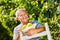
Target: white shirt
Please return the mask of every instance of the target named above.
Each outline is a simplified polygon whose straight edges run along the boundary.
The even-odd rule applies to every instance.
[[[13,35],[13,39],[15,39],[18,36],[18,31],[17,30],[18,28],[21,28],[23,26],[23,24],[20,24],[14,28],[14,35]],[[35,20],[33,24],[35,23],[37,23],[36,28],[38,28],[41,27],[41,24],[39,24],[38,22],[35,21]],[[28,39],[28,40],[39,40],[39,37],[36,38]],[[27,39],[26,40],[27,40]]]

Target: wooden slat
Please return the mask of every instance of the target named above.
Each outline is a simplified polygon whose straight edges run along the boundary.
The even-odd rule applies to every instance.
[[[29,39],[42,36],[46,35],[46,31],[42,32],[31,36],[24,36],[21,38],[25,39]]]

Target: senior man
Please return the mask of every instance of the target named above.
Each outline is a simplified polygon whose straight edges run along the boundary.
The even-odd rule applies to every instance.
[[[19,22],[20,20],[20,24],[15,27],[14,30],[13,40],[20,40],[20,31],[22,31],[22,27],[23,25],[27,25],[29,22],[28,18],[28,14],[27,14],[26,10],[22,9],[18,9],[16,12],[16,18]],[[34,21],[30,23],[33,23],[31,24],[37,23],[36,27],[31,29],[27,31],[26,35],[28,36],[32,36],[32,35],[36,34],[45,30],[46,29],[42,26],[41,25],[38,21]],[[36,38],[28,39],[25,40],[39,40],[39,37]]]

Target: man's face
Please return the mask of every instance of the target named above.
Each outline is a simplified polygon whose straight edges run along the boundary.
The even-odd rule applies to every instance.
[[[22,11],[23,12],[18,12],[18,20],[23,23],[29,22],[28,21],[28,16],[26,12]]]

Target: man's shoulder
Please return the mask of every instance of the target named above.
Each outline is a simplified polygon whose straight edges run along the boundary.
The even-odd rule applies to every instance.
[[[35,20],[31,22],[33,23],[32,24],[36,23],[41,24],[41,23],[36,20]]]
[[[31,24],[38,23],[38,22],[39,21],[35,20],[31,22],[33,23]]]
[[[31,23],[34,24],[36,23],[36,28],[38,28],[42,27],[42,24],[40,23],[36,20],[35,20]]]
[[[14,29],[15,30],[19,28],[20,26],[21,28],[21,24],[17,25]]]

